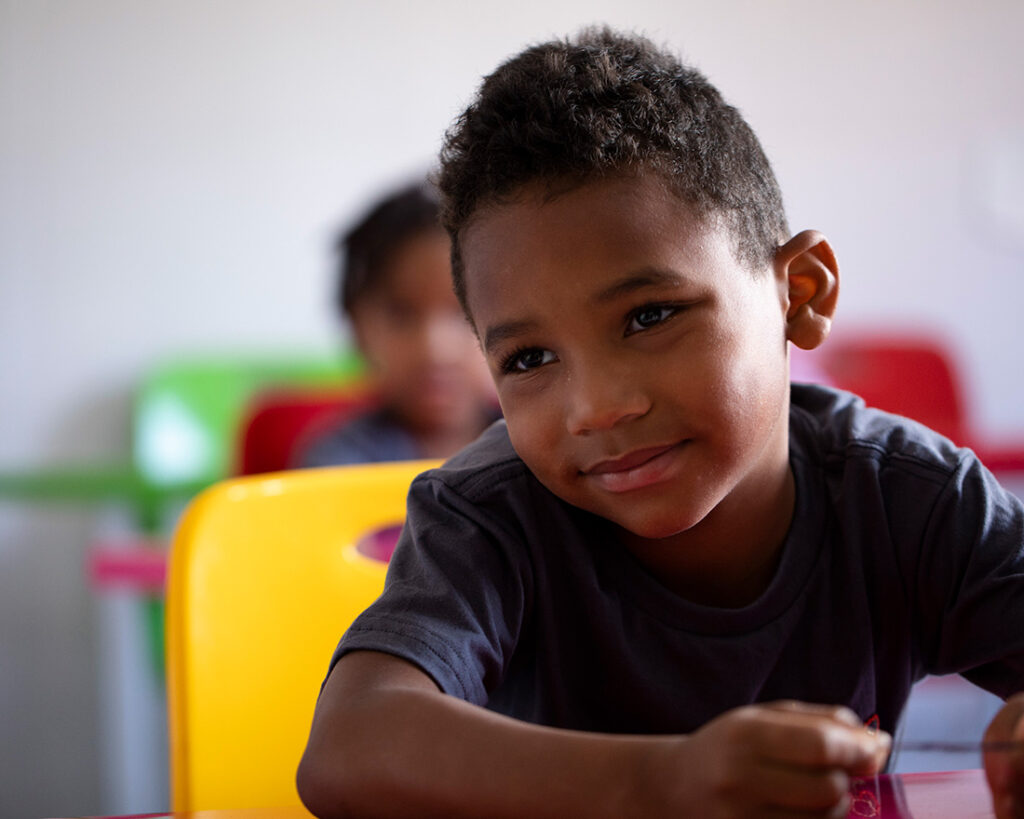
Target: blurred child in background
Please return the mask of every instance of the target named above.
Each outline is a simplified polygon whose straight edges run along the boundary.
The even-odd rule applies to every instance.
[[[318,433],[301,447],[298,466],[309,467],[449,456],[474,439],[498,414],[493,385],[476,339],[452,290],[449,238],[440,225],[437,192],[426,182],[414,183],[389,194],[374,205],[338,242],[339,266],[338,306],[341,317],[349,319],[356,345],[365,358],[377,401],[373,410]]]

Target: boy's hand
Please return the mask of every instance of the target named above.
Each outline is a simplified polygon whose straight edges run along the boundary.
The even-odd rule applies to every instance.
[[[845,817],[849,803],[849,780],[851,776],[871,776],[882,769],[891,747],[891,737],[884,732],[870,733],[853,712],[845,708],[782,702],[734,709],[713,720],[687,738],[675,778],[683,790],[678,794],[704,817],[782,817],[795,816]]]
[[[993,807],[998,819],[1024,819],[1024,692],[1010,698],[995,716],[985,733],[984,742],[998,742],[1015,741],[1023,745],[1010,751],[996,750],[985,752],[983,756],[985,770],[993,798]]]

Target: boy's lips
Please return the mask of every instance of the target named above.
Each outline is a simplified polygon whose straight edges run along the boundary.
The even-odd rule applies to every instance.
[[[674,462],[674,456],[686,441],[678,443],[636,450],[620,457],[601,461],[583,471],[585,475],[593,479],[605,490],[618,493],[632,490],[660,482]]]

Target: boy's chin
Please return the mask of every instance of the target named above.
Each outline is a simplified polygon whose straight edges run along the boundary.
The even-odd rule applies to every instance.
[[[650,541],[664,540],[685,533],[701,522],[703,516],[695,516],[691,519],[677,514],[663,519],[646,518],[638,520],[619,520],[615,521],[619,527],[629,537]]]

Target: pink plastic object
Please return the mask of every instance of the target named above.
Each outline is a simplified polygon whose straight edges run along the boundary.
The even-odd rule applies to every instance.
[[[167,555],[162,541],[140,539],[129,541],[101,541],[94,545],[87,558],[87,574],[93,587],[102,591],[127,590],[138,593],[163,594],[167,568]],[[357,542],[356,547],[363,555],[384,563],[389,562],[403,525],[398,523],[370,531]]]
[[[87,573],[93,586],[102,590],[122,589],[145,593],[162,594],[166,578],[167,556],[163,541],[149,540],[134,540],[124,542],[102,541],[95,544],[89,553],[87,560]]]
[[[402,523],[392,525],[374,530],[366,534],[357,541],[356,547],[358,551],[366,556],[384,563],[389,562],[402,529]]]

